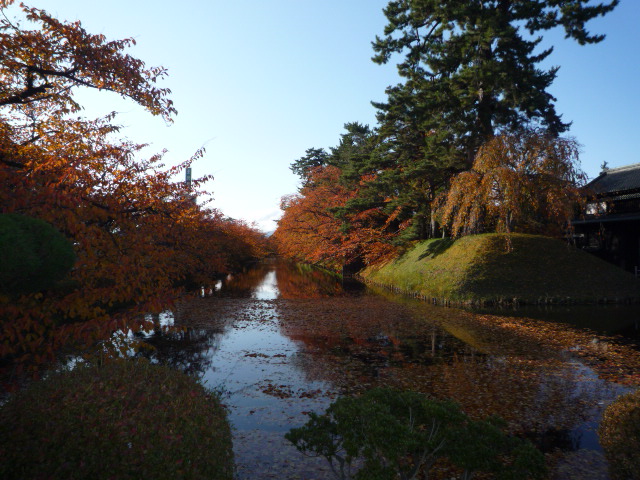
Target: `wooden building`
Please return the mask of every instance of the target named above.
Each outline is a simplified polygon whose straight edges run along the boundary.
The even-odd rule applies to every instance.
[[[604,169],[599,176],[590,182],[585,189],[589,197],[586,209],[582,216],[572,222],[577,245],[582,248],[628,271],[636,272],[640,264],[640,163],[612,169]]]

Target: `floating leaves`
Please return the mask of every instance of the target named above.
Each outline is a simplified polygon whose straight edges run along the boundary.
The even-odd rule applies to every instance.
[[[251,297],[251,289],[260,286],[257,276],[238,298],[223,295],[180,301],[175,321],[193,329],[217,331],[218,341],[201,345],[211,357],[211,370],[229,373],[227,386],[234,385],[233,393],[224,399],[236,423],[235,448],[240,478],[332,478],[322,465],[299,455],[276,434],[304,424],[310,411],[321,412],[338,396],[358,394],[380,385],[423,392],[441,399],[451,398],[460,404],[465,413],[475,420],[496,414],[506,419],[508,432],[528,438],[545,450],[550,468],[585,470],[590,462],[602,461],[585,455],[581,438],[589,438],[603,409],[627,388],[617,382],[634,383],[637,377],[640,353],[621,339],[562,324],[526,318],[514,318],[438,307],[400,297],[363,294],[310,298],[304,296],[313,290],[303,281],[290,282],[287,298],[260,300]],[[239,343],[235,355],[224,343],[232,340]],[[278,266],[277,278],[294,278],[279,270],[286,267]],[[446,468],[435,478],[449,478]],[[294,285],[302,286],[298,295]]]

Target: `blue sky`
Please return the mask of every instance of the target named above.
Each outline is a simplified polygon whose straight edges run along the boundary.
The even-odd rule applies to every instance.
[[[150,153],[167,148],[166,164],[175,164],[190,157],[199,147],[206,147],[206,156],[193,165],[194,176],[212,174],[216,178],[206,188],[213,193],[213,205],[229,216],[257,222],[262,229],[274,230],[280,196],[296,192],[297,178],[289,171],[289,165],[309,148],[336,146],[344,123],[354,121],[375,125],[375,110],[369,102],[385,100],[384,87],[398,82],[394,65],[379,66],[371,62],[371,42],[386,24],[382,10],[387,0],[236,0],[128,1],[88,2],[84,0],[44,0],[30,3],[69,21],[79,19],[87,30],[114,38],[134,37],[138,44],[129,52],[151,65],[163,65],[169,69],[169,76],[162,84],[170,89],[179,113],[171,126],[111,94],[81,94],[88,117],[114,110],[120,112],[119,122],[127,127],[123,133],[133,140],[153,144]],[[562,31],[549,32],[546,39],[556,47],[545,66],[557,65],[561,67],[550,93],[557,97],[557,109],[565,121],[573,121],[570,133],[583,145],[582,167],[591,177],[597,175],[604,160],[612,167],[640,162],[638,150],[640,99],[640,0],[622,0],[621,5],[606,17],[590,23],[590,31],[608,35],[603,43],[584,47],[563,39]]]

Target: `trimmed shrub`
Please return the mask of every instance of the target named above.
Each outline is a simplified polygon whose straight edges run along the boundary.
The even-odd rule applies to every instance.
[[[621,396],[606,409],[598,432],[606,457],[609,462],[611,475],[614,479],[635,480],[640,479],[640,390]]]
[[[467,417],[455,402],[435,400],[417,392],[396,390],[388,388],[375,388],[358,397],[343,397],[332,403],[323,415],[310,413],[308,422],[301,427],[290,430],[285,436],[298,450],[307,455],[323,457],[327,460],[335,476],[341,480],[391,480],[395,479],[412,480],[422,473],[426,476],[438,460],[446,459],[462,471],[462,479],[471,479],[475,472],[486,472],[503,479],[537,479],[545,477],[546,471],[543,455],[528,441],[507,435],[503,430],[504,422],[497,418],[475,421]]]
[[[77,368],[72,371],[56,374],[33,384],[27,389],[14,395],[0,409],[0,478],[7,480],[48,479],[60,480],[87,479],[96,480],[105,479],[186,479],[229,480],[233,478],[233,458],[230,428],[226,418],[226,412],[215,395],[206,391],[196,380],[176,370],[142,361],[115,360],[103,366]]]
[[[0,292],[13,293],[35,292],[49,288],[64,277],[71,269],[75,261],[75,256],[71,242],[50,224],[39,219],[16,214],[0,214],[0,264],[2,268],[0,272]]]

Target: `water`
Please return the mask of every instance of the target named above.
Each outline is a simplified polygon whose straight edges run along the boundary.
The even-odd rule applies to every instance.
[[[144,353],[155,361],[166,363],[198,376],[206,386],[221,393],[234,429],[234,447],[238,479],[287,478],[315,479],[334,478],[323,460],[306,457],[297,452],[282,436],[290,429],[304,424],[310,411],[322,412],[338,395],[353,394],[381,385],[412,389],[443,398],[455,398],[469,415],[480,417],[495,413],[506,419],[512,432],[532,439],[540,448],[556,457],[553,478],[608,479],[607,469],[595,430],[604,407],[628,388],[618,383],[629,378],[629,371],[618,371],[602,360],[619,354],[617,343],[587,330],[544,321],[515,319],[501,313],[474,312],[436,307],[380,291],[372,291],[356,283],[344,284],[336,277],[312,270],[271,263],[203,289],[199,296],[180,301],[170,316],[175,324],[186,327],[184,332],[164,333],[158,330],[146,340],[156,349]],[[550,330],[537,337],[540,328]]]

